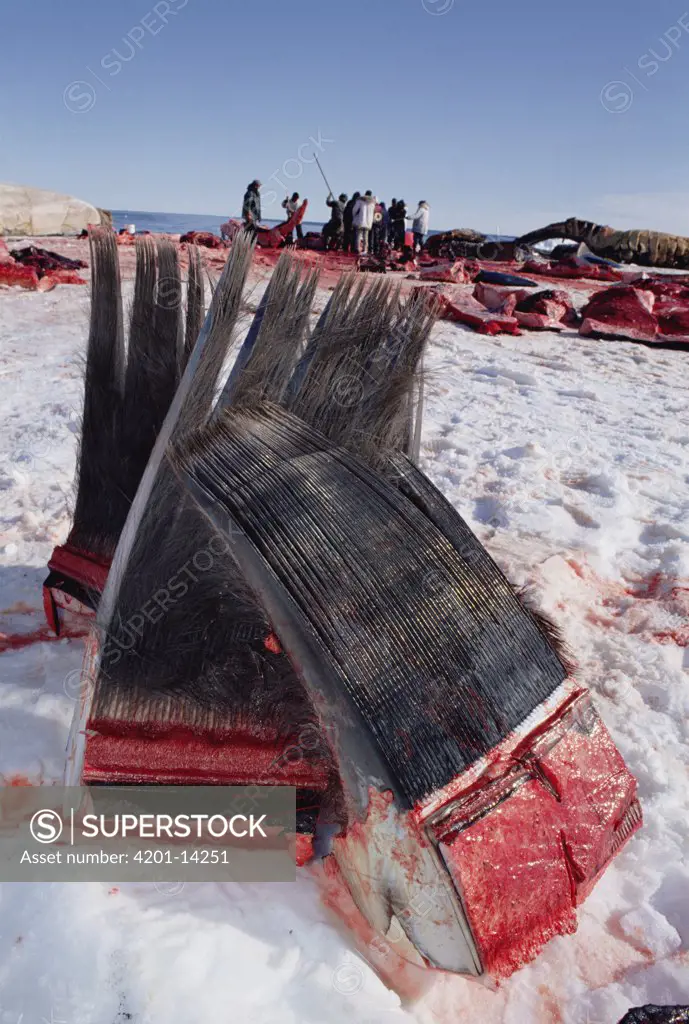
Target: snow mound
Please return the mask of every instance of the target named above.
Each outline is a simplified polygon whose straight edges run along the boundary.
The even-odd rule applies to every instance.
[[[0,183],[0,235],[44,236],[78,234],[90,224],[98,225],[101,221],[101,215],[98,209],[89,203],[60,193],[24,186]]]

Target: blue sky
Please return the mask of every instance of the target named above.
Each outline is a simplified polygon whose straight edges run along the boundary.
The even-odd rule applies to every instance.
[[[369,189],[388,200],[392,195],[431,203],[431,228],[468,227],[513,234],[572,214],[624,227],[652,227],[689,235],[689,8],[669,0],[579,0],[575,5],[552,0],[497,0],[484,4],[462,0],[147,0],[33,0],[23,3],[0,0],[0,179],[68,192],[104,207],[216,214],[236,214],[246,182],[257,176],[265,183],[264,216],[277,216],[286,187],[310,198],[310,218],[324,218],[324,189],[312,157],[314,144],[336,192]]]

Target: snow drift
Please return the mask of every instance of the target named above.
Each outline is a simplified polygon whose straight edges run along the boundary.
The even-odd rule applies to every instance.
[[[0,235],[45,236],[78,234],[89,225],[99,225],[108,219],[101,211],[90,203],[61,193],[19,185],[0,183]]]

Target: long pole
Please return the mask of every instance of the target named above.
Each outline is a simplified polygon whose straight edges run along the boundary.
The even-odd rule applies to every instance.
[[[334,195],[322,168],[317,156],[314,151],[314,158],[316,162],[325,183],[329,191],[329,195]]]

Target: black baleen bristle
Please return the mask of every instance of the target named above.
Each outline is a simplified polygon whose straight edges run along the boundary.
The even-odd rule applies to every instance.
[[[177,456],[177,464],[212,518],[236,523],[273,573],[276,584],[299,611],[303,633],[316,636],[336,667],[336,677],[322,683],[346,694],[410,806],[444,786],[513,731],[566,677],[562,664],[495,565],[467,559],[411,500],[343,448],[333,448],[326,437],[275,406],[253,411],[229,410],[216,426],[189,443]]]
[[[97,228],[90,233],[92,271],[91,312],[84,387],[84,408],[76,478],[76,499],[73,525],[68,540],[73,547],[107,561],[112,557],[143,473],[178,386],[182,367],[182,295],[178,254],[174,244],[164,240],[156,245],[146,236],[136,239],[136,270],[133,302],[129,319],[129,339],[125,354],[120,274],[117,247],[113,231]],[[187,338],[199,327],[199,312],[203,307],[203,285],[190,274]]]
[[[124,411],[120,455],[129,470],[127,497],[132,500],[180,380],[180,349],[179,344],[181,320],[179,266],[176,250],[170,242],[159,243],[157,249],[158,274],[156,271],[156,248],[148,237],[137,239],[137,261],[134,298],[131,314],[126,375]]]
[[[189,260],[187,286],[187,298],[183,362],[185,366],[195,345],[201,329],[205,313],[205,293],[203,277],[203,269],[199,247],[195,245],[188,245],[188,256]]]
[[[189,503],[179,482],[163,467],[142,520],[120,587],[114,616],[107,625],[108,640],[97,686],[92,717],[102,722],[114,719],[185,721],[199,730],[241,729],[267,740],[294,733],[317,717],[287,658],[267,650],[264,641],[271,629],[266,613],[244,581],[224,542],[194,505]],[[355,407],[338,407],[335,417],[329,414],[322,383],[312,369],[290,393],[297,396],[303,386],[311,416],[327,415],[323,428],[333,430],[337,440],[380,460],[382,444],[393,443],[396,435],[387,425],[399,421],[398,403],[405,393],[427,336],[428,322],[401,311],[397,295],[379,285],[369,291],[350,280],[337,289],[308,346],[319,375],[332,382],[343,360],[356,379],[375,382],[375,391]],[[282,256],[214,412],[209,409],[216,378],[202,361],[190,389],[200,394],[197,378],[206,382],[199,415],[192,419],[184,404],[173,435],[193,438],[206,421],[229,403],[249,408],[260,399],[287,400],[289,377],[301,352],[317,278],[311,273],[299,284],[299,267],[289,255]],[[219,284],[212,302],[217,309],[235,308],[242,291],[231,272]],[[134,630],[140,608],[153,601],[159,621]],[[225,347],[231,330],[218,319],[214,329]],[[347,357],[345,338],[355,339],[358,360]],[[376,426],[373,438],[366,437],[372,423]],[[246,622],[254,623],[247,640]],[[219,367],[222,361],[212,356],[211,363]],[[312,754],[324,756],[325,748]]]
[[[76,497],[73,524],[68,540],[71,545],[101,558],[110,558],[130,506],[126,490],[127,467],[117,455],[120,449],[125,377],[125,350],[118,255],[114,233],[105,229],[94,229],[90,235],[91,263],[91,312],[85,371],[84,404],[76,476]]]

